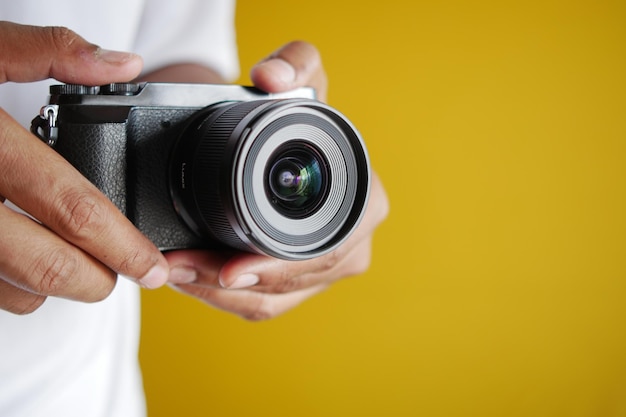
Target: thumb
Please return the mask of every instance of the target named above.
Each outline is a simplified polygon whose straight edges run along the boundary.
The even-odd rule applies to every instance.
[[[141,58],[133,53],[104,50],[96,45],[90,43],[71,30],[63,27],[42,27],[23,25],[7,22],[0,22],[0,82],[31,82],[53,77],[62,82],[91,85],[98,85],[107,83],[129,81],[139,74],[143,65]]]
[[[303,41],[295,41],[287,44],[253,67],[250,75],[254,85],[263,90],[269,92],[285,91],[299,87],[307,86],[315,88],[319,101],[325,101],[328,87],[327,78],[318,49],[311,44]]]

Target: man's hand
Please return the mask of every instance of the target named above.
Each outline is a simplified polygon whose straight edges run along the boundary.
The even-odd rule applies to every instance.
[[[134,278],[142,286],[153,288],[164,284],[168,275],[168,264],[158,249],[133,226],[111,202],[62,158],[0,109],[0,201],[9,200],[39,221],[35,221],[0,204],[0,308],[16,313],[30,313],[42,304],[48,295],[88,302],[98,301],[109,295],[115,284],[117,273]],[[134,54],[104,50],[86,41],[69,29],[54,27],[43,28],[0,22],[0,82],[30,82],[52,77],[63,82],[93,85],[129,81],[138,75],[142,67],[142,59]]]
[[[306,261],[285,261],[254,254],[242,253],[232,255],[203,251],[177,251],[166,254],[171,268],[170,282],[183,292],[196,297],[215,307],[228,311],[250,320],[259,320],[274,317],[297,305],[341,278],[365,272],[370,263],[372,235],[375,229],[385,218],[388,212],[388,201],[378,177],[373,174],[370,200],[365,216],[355,233],[338,249],[324,256]],[[303,42],[293,42],[280,49],[252,69],[251,78],[256,86],[268,92],[281,92],[304,86],[316,88],[319,100],[326,100],[327,80],[318,51],[310,44]]]

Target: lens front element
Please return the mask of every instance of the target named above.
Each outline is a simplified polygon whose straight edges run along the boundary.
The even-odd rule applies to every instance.
[[[269,172],[265,176],[267,180],[266,190],[269,198],[277,210],[287,217],[292,218],[301,218],[314,213],[324,199],[327,183],[331,180],[327,165],[319,151],[305,141],[300,142],[296,141],[280,148],[275,152],[275,156],[269,166]]]

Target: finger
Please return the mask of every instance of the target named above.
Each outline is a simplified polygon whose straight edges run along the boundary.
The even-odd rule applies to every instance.
[[[27,131],[0,109],[0,194],[33,216],[61,237],[96,258],[115,272],[138,280],[139,284],[149,288],[157,287],[166,283],[168,271],[167,262],[155,246],[132,225],[129,221],[113,204],[66,161]]]
[[[286,261],[253,255],[241,255],[232,259],[220,270],[219,281],[223,288],[234,289],[250,288],[262,292],[277,293],[286,293],[296,291],[323,283],[330,284],[342,278],[361,274],[367,270],[370,264],[371,254],[371,239],[367,238],[352,244],[347,243],[330,253],[320,257],[304,261]]]
[[[193,284],[207,287],[236,289],[252,287],[263,292],[283,293],[297,290],[315,285],[321,282],[331,282],[330,272],[333,276],[352,275],[366,269],[361,260],[370,258],[363,251],[353,259],[347,256],[338,256],[342,262],[332,268],[329,260],[290,262],[264,256],[246,253],[227,254],[199,250],[172,251],[165,255],[170,265],[170,274],[168,282],[175,284]],[[258,271],[254,273],[238,271],[251,271]],[[367,248],[368,242],[362,242]]]
[[[46,297],[31,293],[22,289],[18,288],[7,282],[0,279],[0,310],[8,311],[15,314],[27,314],[32,312],[41,306],[46,299]]]
[[[0,241],[0,273],[5,281],[30,293],[41,296],[55,296],[87,302],[99,301],[108,296],[115,286],[116,275],[102,264],[31,219],[0,204],[0,220],[3,226],[3,232]],[[25,295],[19,297],[25,300]]]
[[[253,321],[265,320],[276,317],[292,309],[307,299],[321,292],[328,287],[323,284],[284,294],[270,294],[247,290],[227,290],[187,284],[174,286],[180,291],[200,299],[210,305],[221,310],[235,314],[245,319]]]
[[[170,271],[168,282],[172,284],[183,284],[194,283],[205,286],[220,288],[219,279],[219,271],[232,255],[231,252],[210,251],[202,250],[180,250],[165,253],[165,257],[169,263]]]
[[[285,91],[300,87],[307,86],[315,88],[320,101],[326,101],[328,83],[319,52],[313,45],[302,41],[295,41],[284,46],[252,68],[250,76],[255,86],[267,92],[278,92]]]
[[[22,25],[9,22],[0,22],[0,55],[2,59],[0,63],[0,82],[12,81],[17,82],[37,81],[51,77],[63,82],[94,85],[131,80],[139,74],[143,65],[141,58],[136,54],[114,51],[108,51],[88,42],[71,30],[61,27],[41,27]]]
[[[298,290],[322,283],[330,283],[341,277],[349,275],[355,275],[367,269],[367,265],[363,260],[369,260],[369,242],[361,242],[363,249],[353,256],[346,256],[341,259],[341,263],[331,268],[321,262],[317,267],[313,264],[305,262],[289,262],[258,255],[243,253],[228,255],[212,252],[195,250],[170,252],[165,255],[170,265],[170,276],[168,282],[174,284],[190,284],[214,288],[226,288],[220,280],[225,265],[237,265],[242,269],[252,269],[263,272],[256,274],[242,274],[237,276],[237,281],[230,285],[228,289],[235,289],[252,287],[256,291],[272,293],[284,293]]]

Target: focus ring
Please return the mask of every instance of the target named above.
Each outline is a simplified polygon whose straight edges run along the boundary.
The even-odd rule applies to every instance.
[[[234,212],[232,189],[232,181],[239,137],[243,132],[239,132],[238,126],[247,126],[243,119],[256,109],[263,106],[267,101],[237,102],[228,108],[211,123],[206,126],[201,126],[198,132],[198,146],[193,169],[193,186],[198,212],[204,225],[219,240],[230,246],[243,250],[251,250],[251,247],[242,240],[233,228],[226,214]]]

